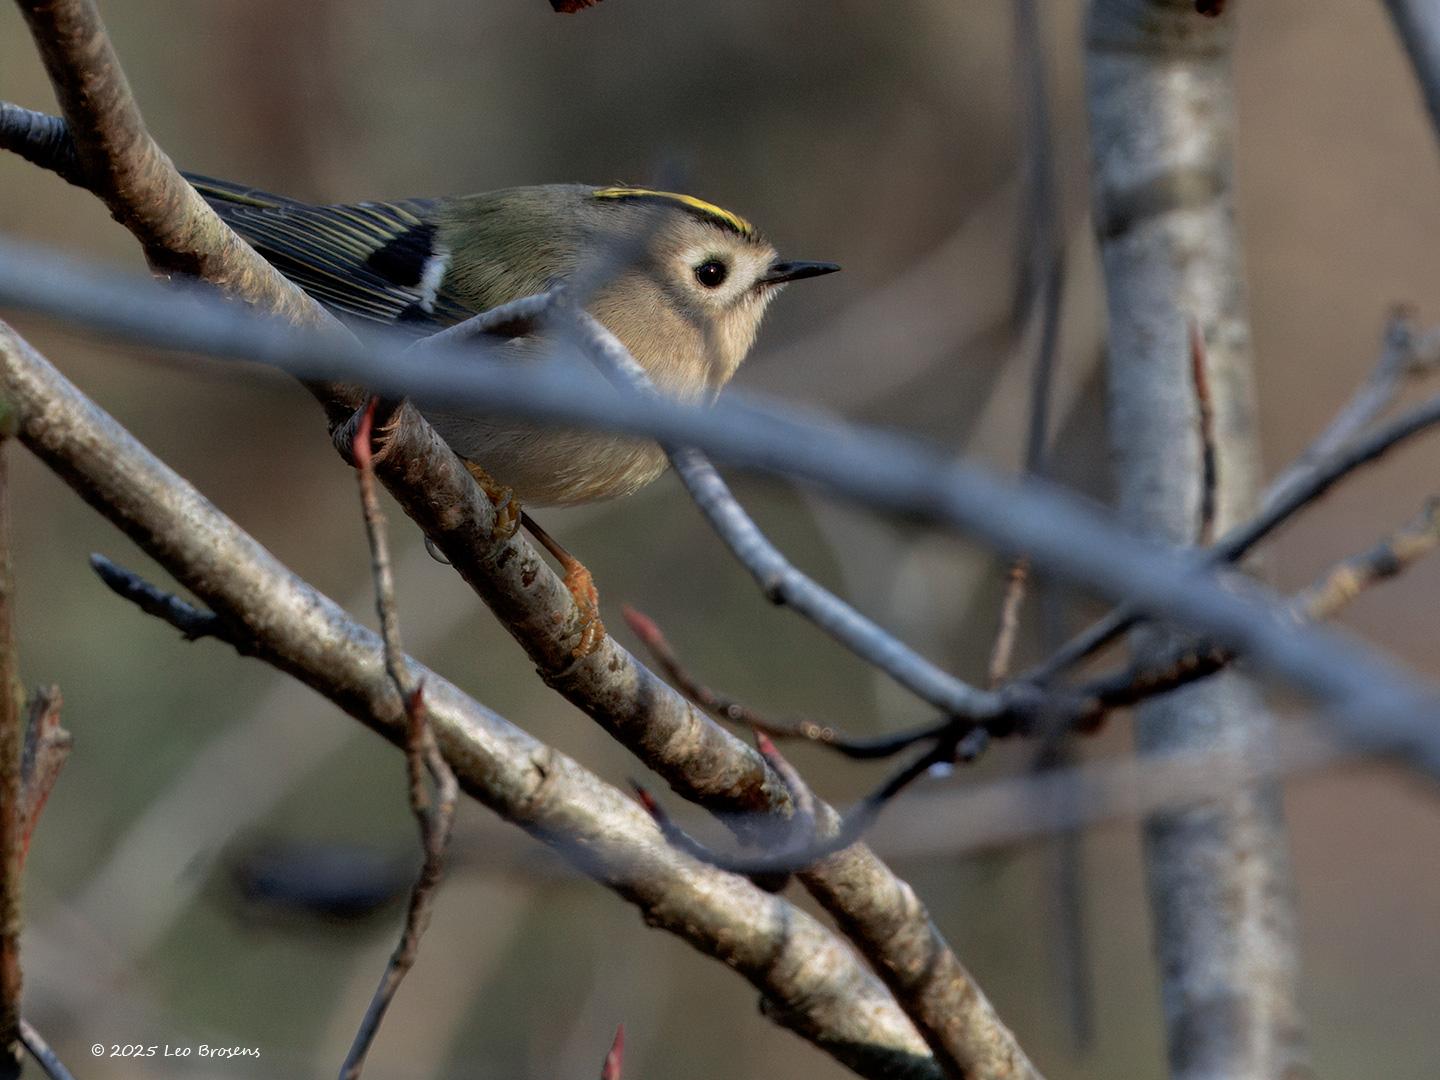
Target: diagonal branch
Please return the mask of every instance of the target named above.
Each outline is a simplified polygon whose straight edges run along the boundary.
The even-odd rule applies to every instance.
[[[335,325],[319,306],[260,257],[223,223],[175,168],[147,131],[93,0],[17,0],[32,34],[73,137],[73,159],[53,126],[31,131],[32,139],[47,140],[59,160],[74,162],[61,173],[96,194],[141,244],[151,265],[163,273],[180,273],[216,283],[231,295],[274,312],[290,321],[313,325]]]

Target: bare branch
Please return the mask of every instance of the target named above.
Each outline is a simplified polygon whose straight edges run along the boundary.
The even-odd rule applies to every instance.
[[[1020,611],[1024,601],[1029,573],[1028,560],[1020,556],[1011,563],[1001,604],[998,628],[987,666],[987,686],[993,689],[1003,683],[1008,676],[1020,625]]]
[[[116,220],[133,232],[155,269],[194,276],[220,285],[227,293],[281,315],[290,322],[338,328],[324,310],[265,261],[227,227],[179,173],[147,131],[93,0],[18,0],[74,138],[73,160],[85,186],[104,201]],[[53,148],[57,163],[71,160],[52,124],[43,136]],[[75,182],[67,164],[61,174]],[[38,133],[28,141],[34,147]]]
[[[213,613],[202,610],[155,586],[98,553],[90,555],[90,564],[102,581],[121,597],[134,603],[144,612],[171,624],[190,642],[211,636],[228,642],[244,655],[248,651],[244,640],[236,635]]]
[[[0,147],[15,153],[31,163],[54,173],[73,185],[86,187],[86,178],[67,124],[62,118],[26,109],[12,103],[0,101]]]
[[[1440,10],[1426,0],[1386,0],[1386,6],[1390,13],[1398,35],[1409,58],[1436,133],[1440,137]]]
[[[73,1076],[46,1041],[32,1025],[22,1018],[20,1022],[20,1037],[26,1049],[51,1080],[74,1080]]]
[[[767,717],[740,702],[701,683],[685,666],[657,623],[648,616],[626,605],[622,611],[627,623],[662,671],[685,697],[717,719],[743,725],[774,738],[807,740],[830,748],[844,756],[855,759],[867,759],[888,757],[914,743],[948,730],[951,723],[947,720],[924,729],[924,733],[864,738],[848,735],[836,727],[807,718],[781,719]]]
[[[1417,560],[1433,551],[1440,542],[1440,499],[1432,498],[1414,519],[1368,551],[1336,564],[1322,578],[1297,597],[1294,607],[1310,620],[1321,620],[1331,618],[1364,590],[1400,574]]]

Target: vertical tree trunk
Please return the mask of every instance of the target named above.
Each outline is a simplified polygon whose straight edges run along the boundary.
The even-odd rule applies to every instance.
[[[1252,361],[1233,189],[1234,94],[1231,73],[1234,10],[1214,19],[1197,13],[1195,0],[1093,0],[1088,28],[1087,71],[1097,221],[1109,303],[1109,423],[1120,510],[1131,525],[1176,544],[1196,543],[1207,493],[1197,383],[1191,369],[1191,326],[1203,336],[1215,455],[1213,527],[1221,532],[1253,510],[1258,469]],[[1145,854],[1173,1077],[1193,1080],[1252,1080],[1309,1075],[1297,990],[1297,952],[1287,850],[1277,791],[1266,787],[1232,799],[1156,816],[1145,827]],[[1137,738],[1144,753],[1232,749],[1269,740],[1274,726],[1251,683],[1228,675],[1146,705],[1138,715]],[[1165,647],[1166,632],[1148,628],[1133,643],[1141,653]]]

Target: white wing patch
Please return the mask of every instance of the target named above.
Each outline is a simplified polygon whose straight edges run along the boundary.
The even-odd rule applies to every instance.
[[[436,251],[425,261],[418,287],[419,293],[418,304],[426,313],[433,313],[435,301],[449,265],[451,256],[450,251],[437,247]]]

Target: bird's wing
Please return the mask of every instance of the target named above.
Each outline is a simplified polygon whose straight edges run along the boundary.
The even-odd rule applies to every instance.
[[[282,273],[316,299],[343,316],[402,326],[426,333],[476,314],[442,286],[447,255],[436,246],[438,200],[414,200],[323,206],[312,205],[227,182],[187,173],[188,180],[224,220]]]

